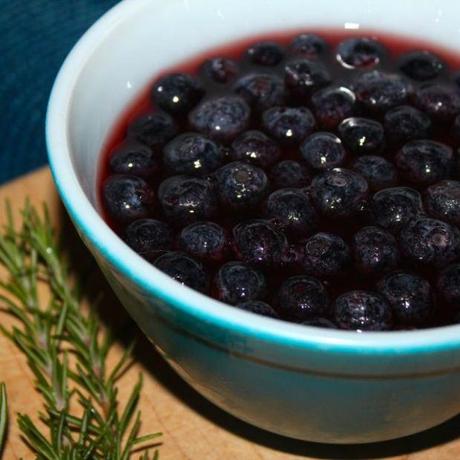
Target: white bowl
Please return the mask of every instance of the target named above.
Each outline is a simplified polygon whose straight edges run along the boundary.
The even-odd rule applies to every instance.
[[[456,46],[460,37],[458,22],[460,3],[448,0],[429,1],[411,0],[390,3],[384,0],[332,0],[321,2],[310,0],[234,0],[226,2],[212,0],[131,0],[122,2],[109,12],[86,33],[67,58],[58,76],[51,96],[47,122],[47,139],[50,163],[58,189],[73,221],[119,297],[143,330],[178,372],[203,395],[236,416],[269,430],[297,438],[323,442],[369,442],[393,438],[428,428],[460,413],[460,326],[410,332],[374,333],[364,334],[304,327],[262,317],[229,307],[180,285],[154,268],[125,245],[101,218],[97,186],[101,150],[113,126],[127,107],[158,72],[194,55],[234,40],[269,32],[317,28],[378,30],[430,41],[446,47]]]

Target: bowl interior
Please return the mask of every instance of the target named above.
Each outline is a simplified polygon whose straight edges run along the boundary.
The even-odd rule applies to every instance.
[[[97,46],[79,71],[68,116],[68,131],[73,164],[86,194],[94,206],[99,207],[96,190],[98,158],[103,144],[115,122],[130,103],[160,71],[195,55],[231,41],[273,31],[321,27],[347,29],[355,33],[360,29],[381,30],[420,38],[449,46],[460,36],[460,30],[453,19],[460,10],[456,2],[446,1],[426,1],[408,0],[394,4],[389,15],[386,0],[367,2],[360,0],[317,2],[313,0],[250,0],[234,0],[230,2],[203,0],[183,0],[155,1],[135,0],[114,10],[94,32],[93,39]]]
[[[247,320],[251,314],[227,307],[179,285],[154,269],[124,245],[95,212],[100,210],[97,189],[99,158],[103,145],[117,120],[135,98],[160,71],[193,56],[232,41],[271,32],[316,28],[345,29],[355,33],[360,30],[374,30],[417,38],[449,48],[460,38],[460,31],[456,19],[460,10],[460,3],[449,0],[408,0],[392,3],[390,13],[387,0],[364,1],[360,0],[331,0],[320,3],[316,0],[233,0],[229,2],[210,0],[131,0],[122,2],[102,18],[81,40],[69,56],[58,77],[50,102],[47,124],[47,135],[50,161],[58,188],[72,217],[86,237],[115,265],[121,267],[123,273],[172,303],[195,311],[204,318],[215,320],[245,332],[263,335],[272,339],[288,338],[299,343],[326,343],[331,346],[360,346],[370,350],[391,350],[400,345],[412,350],[433,344],[454,346],[460,345],[459,326],[445,328],[441,338],[437,330],[378,334],[357,334],[340,331],[313,330],[307,337],[303,327],[258,317],[249,324]],[[216,303],[222,308],[217,315]]]

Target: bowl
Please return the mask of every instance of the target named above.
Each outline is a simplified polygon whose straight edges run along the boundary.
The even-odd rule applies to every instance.
[[[62,66],[51,94],[46,127],[49,158],[55,182],[64,203],[82,239],[92,253],[118,297],[143,331],[171,366],[196,390],[217,405],[240,419],[272,432],[298,439],[327,443],[363,443],[387,440],[425,430],[460,413],[460,325],[407,332],[361,333],[306,327],[259,316],[230,307],[179,284],[154,268],[124,244],[102,219],[97,187],[99,156],[110,131],[125,109],[159,71],[208,49],[234,40],[269,32],[316,28],[371,29],[427,40],[446,47],[460,42],[458,23],[460,4],[451,0],[394,2],[389,10],[387,0],[368,2],[357,0],[318,2],[314,0],[234,0],[227,2],[212,0],[131,0],[120,3],[95,24],[80,40]]]

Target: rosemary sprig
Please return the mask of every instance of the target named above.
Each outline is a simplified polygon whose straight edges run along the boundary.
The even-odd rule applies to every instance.
[[[6,311],[18,320],[18,325],[3,331],[26,356],[35,378],[36,388],[43,398],[44,412],[39,415],[40,423],[34,422],[28,415],[18,414],[18,423],[24,439],[39,460],[78,460],[82,459],[127,460],[136,452],[143,453],[142,460],[158,459],[156,451],[152,458],[146,449],[161,433],[140,436],[141,417],[138,405],[142,384],[141,375],[123,409],[119,404],[117,383],[131,364],[129,348],[111,369],[107,368],[106,361],[114,343],[108,333],[101,333],[98,317],[94,311],[86,312],[81,308],[83,299],[77,284],[72,283],[72,275],[65,263],[46,209],[41,217],[31,205],[27,204],[24,209],[22,226],[16,230],[10,211],[7,225],[0,237],[0,265],[4,265],[10,279],[0,282],[0,299]],[[47,287],[47,293],[43,294],[43,284]]]
[[[4,446],[6,436],[8,421],[8,404],[7,399],[6,386],[4,383],[0,383],[0,458],[5,447]]]

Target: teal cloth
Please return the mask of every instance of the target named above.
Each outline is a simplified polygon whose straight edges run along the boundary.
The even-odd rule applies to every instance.
[[[0,183],[32,170],[46,163],[46,152],[44,130],[44,122],[48,97],[56,74],[63,60],[74,44],[83,33],[96,19],[117,2],[116,0],[0,0],[0,111]]]

